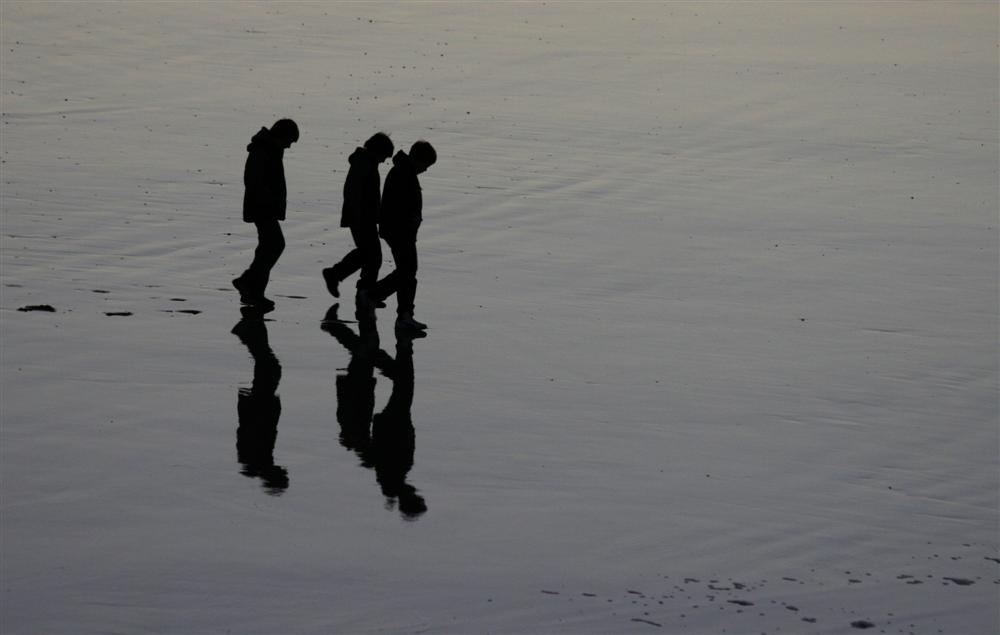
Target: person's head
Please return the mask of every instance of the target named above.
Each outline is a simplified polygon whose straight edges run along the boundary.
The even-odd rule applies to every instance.
[[[368,139],[364,145],[365,149],[372,153],[378,163],[381,163],[393,155],[394,151],[394,146],[391,140],[387,134],[383,132],[378,132]]]
[[[288,148],[299,139],[299,130],[297,125],[292,119],[280,119],[271,127],[271,132],[274,137],[277,144],[283,148]]]
[[[432,145],[428,142],[423,140],[419,140],[412,145],[409,156],[414,165],[418,174],[423,172],[437,161],[437,154]]]

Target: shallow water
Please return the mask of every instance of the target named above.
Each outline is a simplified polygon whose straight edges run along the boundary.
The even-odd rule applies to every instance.
[[[825,4],[407,5],[63,4],[3,4],[2,459],[3,632],[850,632],[993,633],[998,624],[998,469],[997,10],[995,4]],[[393,301],[362,340],[350,297],[339,303],[336,323],[318,271],[348,250],[350,239],[337,225],[346,157],[357,143],[382,128],[402,147],[421,137],[436,144],[440,162],[422,177],[425,205],[417,315],[431,330],[412,344],[412,403],[408,403],[408,346],[392,332]],[[242,160],[249,136],[281,115],[297,119],[303,136],[284,159],[289,183],[288,245],[269,288],[278,308],[248,328],[228,281],[248,263],[255,236],[240,220]],[[338,411],[363,411],[370,406],[398,432],[370,453],[338,423]],[[413,423],[413,466],[408,472],[407,419]],[[48,304],[53,313],[16,309]]]

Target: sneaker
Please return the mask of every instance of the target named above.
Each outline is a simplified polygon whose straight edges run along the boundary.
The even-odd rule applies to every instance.
[[[407,327],[397,326],[395,331],[397,342],[397,354],[404,349],[412,352],[413,341],[427,337],[427,331]]]
[[[258,294],[243,302],[246,304],[267,311],[273,310],[276,307],[275,302],[261,294]]]
[[[253,299],[254,293],[248,281],[242,276],[232,279],[232,284],[239,293],[241,302],[248,304],[252,304],[251,300]]]
[[[397,317],[396,324],[397,329],[423,330],[427,329],[427,325],[420,322],[413,318],[412,314],[402,314]]]
[[[247,281],[242,278],[237,278],[232,281],[233,285],[240,293],[240,300],[242,304],[255,307],[269,311],[275,309],[275,303],[260,292],[250,287]]]
[[[333,268],[323,268],[322,273],[328,292],[334,297],[340,297],[339,290],[339,280],[335,277]]]

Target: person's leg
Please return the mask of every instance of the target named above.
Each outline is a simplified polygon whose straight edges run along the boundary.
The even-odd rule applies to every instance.
[[[346,254],[339,262],[328,268],[323,269],[323,277],[331,294],[335,297],[339,297],[338,284],[361,268],[364,261],[364,252],[363,247],[365,239],[364,232],[356,227],[349,228],[356,247]]]
[[[361,268],[362,261],[362,252],[359,248],[354,248],[343,257],[340,262],[336,263],[331,269],[339,280],[342,280],[356,272]]]
[[[393,252],[399,276],[397,284],[397,319],[396,324],[397,328],[412,330],[421,330],[426,329],[427,325],[415,320],[413,316],[415,294],[417,283],[416,277],[417,267],[417,255],[415,242],[407,242],[395,246]]]
[[[369,292],[374,288],[378,280],[378,273],[382,262],[381,244],[375,225],[359,228],[356,238],[361,254],[361,273],[357,285],[357,290]]]
[[[361,256],[361,251],[356,248],[350,251],[337,263],[332,266],[322,270],[322,274],[328,290],[333,297],[340,297],[339,284],[347,277],[360,268]]]
[[[416,246],[414,242],[405,242],[393,247],[393,256],[396,263],[396,271],[399,275],[397,286],[397,314],[402,315],[407,314],[412,317],[414,309],[414,302],[417,283],[416,276],[418,267]]]
[[[285,249],[285,241],[280,226],[279,221],[275,220],[255,222],[258,233],[258,244],[255,250],[254,259],[243,278],[248,279],[254,293],[262,296],[269,280],[271,270]]]
[[[371,293],[372,299],[382,303],[390,296],[398,291],[398,286],[401,275],[398,268],[398,261],[396,261],[396,268],[376,283]],[[396,250],[392,243],[388,243],[393,254],[394,260],[396,260]]]

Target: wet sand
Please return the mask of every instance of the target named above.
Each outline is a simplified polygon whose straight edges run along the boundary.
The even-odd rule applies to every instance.
[[[998,623],[998,278],[997,7],[993,3],[533,4],[64,4],[5,2],[2,8],[2,445],[2,623],[3,633],[185,632],[834,633],[996,633]],[[330,298],[319,274],[352,244],[337,222],[347,155],[380,128],[404,148],[423,137],[438,147],[439,163],[421,177],[425,194],[416,316],[430,325],[427,337],[408,342],[393,333],[394,300],[372,326],[356,323],[352,297]],[[244,318],[230,280],[249,263],[255,235],[240,219],[244,149],[254,131],[285,115],[298,121],[303,137],[284,157],[289,189],[287,247],[268,288],[278,307],[262,319]],[[371,409],[383,433],[345,425]]]

